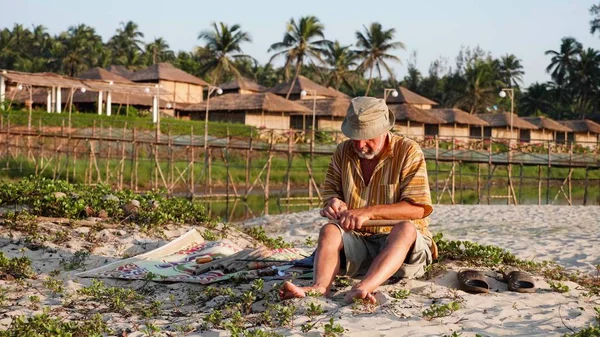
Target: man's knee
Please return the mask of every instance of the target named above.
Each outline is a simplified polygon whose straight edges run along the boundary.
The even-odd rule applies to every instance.
[[[343,246],[342,233],[338,226],[334,224],[326,224],[320,229],[319,238],[319,243],[326,241],[329,243],[338,243],[341,248]]]
[[[417,237],[417,231],[413,223],[409,221],[403,221],[395,225],[390,233],[389,239],[395,240],[404,240],[408,239],[411,243],[416,241]]]
[[[332,224],[331,223],[324,225],[320,230],[319,237],[325,237],[323,236],[332,237],[340,237],[341,239],[342,234],[339,228],[336,224]]]

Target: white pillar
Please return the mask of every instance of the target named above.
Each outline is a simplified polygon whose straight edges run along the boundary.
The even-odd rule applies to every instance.
[[[111,116],[112,106],[111,108],[112,101],[111,92],[109,91],[107,92],[106,101],[106,114],[107,116]]]
[[[49,114],[52,110],[52,100],[51,96],[52,96],[50,87],[48,90],[47,88],[47,111]]]
[[[98,92],[98,96],[97,109],[98,115],[102,115],[102,111],[103,95],[102,91],[100,91]]]
[[[157,123],[158,119],[159,108],[158,105],[158,96],[153,96],[153,110],[152,108],[153,116],[153,123]]]
[[[61,113],[62,109],[62,97],[61,87],[57,87],[56,92],[56,111],[57,113]]]
[[[5,110],[4,105],[6,93],[6,86],[4,81],[4,77],[0,75],[0,110]]]
[[[51,111],[49,112],[55,112],[56,102],[56,87],[52,87],[51,92]]]

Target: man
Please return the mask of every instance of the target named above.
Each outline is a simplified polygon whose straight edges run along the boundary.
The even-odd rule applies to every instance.
[[[337,224],[329,223],[321,228],[315,257],[313,286],[300,287],[286,281],[280,290],[280,298],[305,297],[308,291],[319,292],[327,297],[335,277],[341,271],[349,276],[364,274],[364,278],[346,294],[345,299],[349,303],[356,299],[364,299],[376,303],[372,292],[392,276],[413,278],[424,275],[424,267],[432,262],[432,251],[437,251],[429,233],[427,216],[432,212],[432,207],[425,161],[423,153],[416,142],[389,132],[395,124],[395,117],[383,100],[370,97],[357,97],[352,100],[341,128],[343,133],[350,139],[340,144],[333,155],[327,173],[324,188],[324,207],[321,211],[321,216],[339,220]],[[368,220],[398,220],[393,225],[385,227],[368,227],[362,225]]]

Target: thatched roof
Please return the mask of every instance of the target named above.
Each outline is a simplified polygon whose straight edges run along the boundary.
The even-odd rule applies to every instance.
[[[136,94],[130,94],[128,99],[127,94],[115,92],[111,93],[111,101],[113,105],[118,104],[126,105],[126,104],[151,107],[152,105],[152,96]],[[93,91],[82,92],[78,89],[73,91],[73,103],[78,104],[97,103],[98,99],[98,93]],[[34,104],[41,105],[47,104],[47,88],[34,87],[32,90],[31,97]],[[7,97],[16,102],[23,103],[30,98],[30,94],[28,90],[21,90],[19,91],[12,87],[11,90],[7,93]],[[68,102],[71,89],[61,89],[61,104],[67,104]],[[168,103],[165,99],[160,99],[160,107],[166,107]],[[107,96],[105,93],[103,96],[103,102],[106,102]]]
[[[495,127],[510,127],[511,118],[511,114],[507,112],[502,113],[484,114],[476,114],[476,116],[485,121],[488,122],[490,126]],[[534,130],[539,128],[537,126],[529,122],[524,120],[517,115],[513,113],[512,120],[513,124],[513,128]]]
[[[73,78],[52,73],[32,73],[9,71],[4,70],[2,74],[9,82],[36,87],[53,87],[72,88],[77,89],[84,88],[88,91],[110,91],[114,93],[131,94],[129,95],[137,94],[145,96],[151,96],[155,94],[163,95],[169,92],[161,88],[157,88],[153,85],[141,84],[131,82],[129,83],[121,83],[113,82],[112,85],[109,81],[101,80],[93,80]]]
[[[90,69],[89,70],[78,75],[77,78],[84,79],[92,79],[97,80],[112,81],[115,83],[127,83],[131,84],[133,82],[122,76],[99,67],[95,67]]]
[[[398,96],[394,97],[390,94],[387,98],[386,103],[393,104],[400,104],[404,103],[409,104],[437,105],[438,103],[429,99],[409,90],[404,87],[400,86],[397,88]]]
[[[269,90],[269,92],[277,94],[277,95],[286,96],[291,86],[293,86],[291,93],[293,95],[301,95],[302,90],[311,91],[316,91],[316,96],[337,97],[341,96],[339,94],[346,96],[338,91],[327,88],[316,83],[305,77],[300,75],[294,83],[293,79],[292,81],[279,84]]]
[[[134,73],[134,72],[121,65],[111,65],[105,68],[105,69],[110,72],[118,75],[122,77],[127,79],[131,79],[131,78]]]
[[[334,117],[339,117],[344,118],[350,105],[351,99],[348,97],[339,97],[335,98],[320,99],[314,100],[315,106],[315,116]],[[313,105],[313,100],[301,100],[297,101],[293,101],[307,108],[312,115]]]
[[[428,112],[428,110],[419,109],[409,104],[393,104],[389,105],[389,109],[395,114],[396,118],[396,122],[404,121],[408,121],[421,123],[428,124],[444,124],[447,122],[440,117]]]
[[[532,117],[522,117],[522,119],[528,122],[537,126],[538,128],[543,129],[552,130],[550,131],[568,132],[572,130],[552,119],[545,117],[541,116],[537,117],[536,115]]]
[[[242,77],[239,77],[230,82],[225,83],[218,86],[224,91],[230,91],[243,90],[255,92],[263,92],[267,90],[267,88],[261,85],[250,79]]]
[[[157,82],[160,80],[188,83],[204,86],[209,85],[205,81],[173,66],[172,64],[164,62],[165,63],[160,63],[150,66],[145,69],[135,72],[129,79],[135,82]]]
[[[430,113],[445,120],[446,124],[461,124],[465,125],[486,126],[490,125],[485,121],[460,109],[456,108],[450,108],[448,109],[432,109],[424,110]]]
[[[259,93],[257,94],[229,94],[216,97],[210,99],[209,107],[209,111],[253,111],[280,112],[291,113],[296,112],[308,114],[313,112],[294,101],[290,101],[271,93]],[[191,105],[181,110],[186,111],[205,111],[207,102],[201,102],[203,103]]]
[[[32,73],[3,70],[1,75],[12,82],[25,85],[51,87],[81,87],[83,85],[81,80],[59,75],[52,73]]]
[[[570,129],[574,132],[588,132],[600,134],[600,124],[587,119],[583,120],[572,120],[558,121],[561,125],[565,126]]]

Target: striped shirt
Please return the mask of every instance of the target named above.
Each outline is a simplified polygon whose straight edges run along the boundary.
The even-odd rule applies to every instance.
[[[417,143],[409,139],[389,133],[388,138],[388,143],[377,164],[368,185],[365,185],[360,164],[360,159],[355,151],[351,140],[345,141],[338,146],[331,159],[324,184],[324,205],[332,198],[337,198],[344,201],[349,209],[354,209],[371,205],[391,204],[403,201],[423,207],[425,211],[424,218],[410,220],[421,233],[431,238],[432,236],[428,229],[429,221],[427,217],[433,211],[424,154]],[[365,233],[390,233],[392,226],[384,227],[369,227],[359,230]]]

